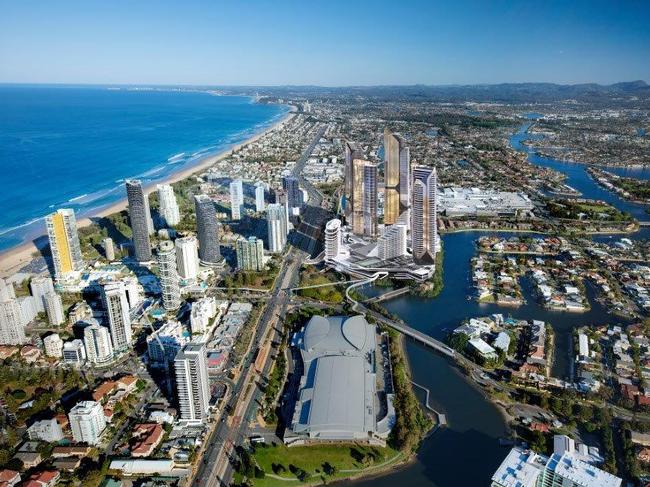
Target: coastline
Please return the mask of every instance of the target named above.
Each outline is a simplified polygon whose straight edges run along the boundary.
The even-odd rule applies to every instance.
[[[148,195],[152,192],[158,184],[171,184],[188,178],[197,173],[205,170],[226,157],[232,152],[240,149],[247,145],[255,142],[265,135],[274,130],[295,116],[298,107],[289,104],[290,109],[283,116],[273,123],[244,141],[231,145],[218,152],[199,159],[193,164],[169,175],[164,179],[148,184],[144,189]],[[0,277],[7,277],[17,272],[38,256],[34,256],[48,245],[44,243],[40,248],[34,242],[47,236],[42,233],[35,236],[31,241],[25,242],[4,251],[0,252]],[[127,208],[127,200],[125,196],[119,200],[104,207],[78,220],[77,225],[79,229],[91,225],[93,218],[104,217],[121,211]]]

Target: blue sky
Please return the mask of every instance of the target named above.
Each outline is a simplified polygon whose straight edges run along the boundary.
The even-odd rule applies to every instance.
[[[566,83],[592,82],[609,83],[640,78],[650,82],[650,1],[543,1],[462,0],[458,1],[345,1],[217,0],[203,1],[129,0],[0,0],[0,82],[248,85],[311,84],[332,86],[388,84],[458,84],[542,81]]]

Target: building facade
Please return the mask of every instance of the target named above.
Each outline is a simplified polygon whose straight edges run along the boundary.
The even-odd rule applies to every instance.
[[[135,259],[139,262],[148,262],[152,260],[150,235],[153,231],[153,226],[150,213],[148,198],[144,191],[141,181],[137,180],[127,180],[125,184],[127,193],[129,218],[132,231],[132,239]]]
[[[83,262],[78,235],[75,215],[73,209],[60,209],[46,217],[46,226],[55,274],[56,278],[63,278],[71,272],[78,271],[83,268]]]

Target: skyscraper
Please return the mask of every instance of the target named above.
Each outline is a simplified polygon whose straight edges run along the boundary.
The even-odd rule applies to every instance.
[[[264,269],[264,261],[263,242],[252,236],[247,239],[243,237],[239,238],[236,242],[236,247],[237,265],[241,270],[250,271],[260,271]]]
[[[299,180],[290,174],[289,174],[282,177],[282,184],[287,196],[287,200],[290,213],[293,214],[299,213],[303,205],[304,201],[303,193],[299,186]]]
[[[199,270],[198,242],[195,236],[186,236],[188,237],[177,238],[175,241],[177,265],[178,273],[181,278],[189,280],[197,277]]]
[[[377,193],[378,176],[377,165],[368,162],[364,165],[363,180],[363,235],[367,237],[373,238],[377,237],[377,221],[378,191]]]
[[[377,234],[377,165],[362,159],[354,159],[352,166],[352,173],[353,181],[351,187],[351,212],[348,216],[351,223],[353,233],[357,235],[362,235],[375,238]]]
[[[60,326],[65,320],[62,301],[60,295],[53,291],[44,295],[44,304],[45,310],[47,314],[49,324],[53,326]]]
[[[336,259],[339,254],[342,243],[341,226],[341,220],[337,219],[332,219],[327,222],[325,229],[325,259],[328,261]]]
[[[130,346],[132,339],[131,318],[130,320],[129,306],[124,285],[121,281],[105,283],[102,289],[102,296],[104,307],[108,317],[110,331],[113,348],[116,353],[127,350]]]
[[[241,220],[241,213],[244,202],[243,185],[242,180],[236,179],[230,183],[231,220]]]
[[[178,309],[181,303],[181,296],[177,268],[176,251],[173,243],[169,240],[160,242],[157,254],[157,259],[160,272],[160,278],[163,306],[167,311]]]
[[[174,361],[180,418],[182,422],[195,424],[204,422],[208,417],[209,397],[208,376],[206,351],[204,343],[190,343],[185,345],[178,353]]]
[[[390,225],[394,224],[402,213],[408,209],[409,203],[410,159],[409,149],[405,147],[403,139],[386,128],[384,131],[384,159],[385,187],[384,220],[385,224]]]
[[[30,284],[31,293],[35,300],[38,312],[45,312],[45,307],[44,296],[49,293],[54,291],[53,281],[50,277],[44,276],[37,276],[31,279]]]
[[[139,262],[147,262],[152,260],[150,237],[150,222],[151,218],[149,208],[148,199],[139,180],[127,180],[125,184],[127,193],[129,218],[132,231],[132,238],[133,242],[135,259]]]
[[[199,255],[201,262],[207,265],[213,265],[219,263],[221,259],[219,244],[219,235],[218,222],[214,205],[211,199],[206,195],[196,195],[194,198],[195,202],[197,230],[199,245]]]
[[[286,209],[282,204],[275,203],[268,205],[267,210],[268,241],[269,251],[273,253],[278,253],[283,251],[287,241],[288,225]]]
[[[165,222],[165,226],[176,226],[180,221],[180,213],[175,194],[171,185],[165,184],[157,185],[160,215]]]
[[[73,209],[60,209],[46,217],[46,225],[56,278],[62,278],[71,272],[81,270],[83,263],[79,240],[77,230],[75,215]]]
[[[438,243],[436,206],[437,186],[436,168],[421,166],[414,166],[413,173],[412,206],[411,211],[411,231],[413,255],[416,261],[425,261],[429,263],[434,263]]]
[[[111,361],[113,357],[113,349],[110,337],[109,330],[105,327],[95,323],[84,328],[84,344],[86,351],[87,360],[94,364],[104,364]]]
[[[262,182],[257,184],[255,190],[256,212],[260,213],[265,210],[265,188]]]
[[[354,159],[364,159],[363,151],[359,148],[357,144],[347,141],[344,143],[345,153],[344,177],[345,213],[346,218],[350,218],[353,211],[353,198],[354,188],[353,184],[354,180]]]

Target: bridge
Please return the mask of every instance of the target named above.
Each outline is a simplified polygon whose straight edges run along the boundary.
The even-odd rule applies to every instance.
[[[639,221],[638,223],[640,227],[650,227],[650,221]]]
[[[405,286],[400,288],[391,290],[387,292],[366,300],[365,302],[366,304],[377,303],[389,300],[399,296],[405,294],[409,293],[410,289],[408,286]]]
[[[370,316],[376,321],[396,330],[397,331],[424,345],[437,351],[451,358],[455,358],[459,355],[453,349],[442,342],[405,324],[405,323],[389,319],[377,312],[370,310],[356,300],[350,295],[350,291],[356,287],[360,287],[373,282],[379,279],[387,277],[388,272],[377,272],[368,278],[356,282],[350,285],[346,290],[346,297],[352,304],[352,310],[366,316]]]

